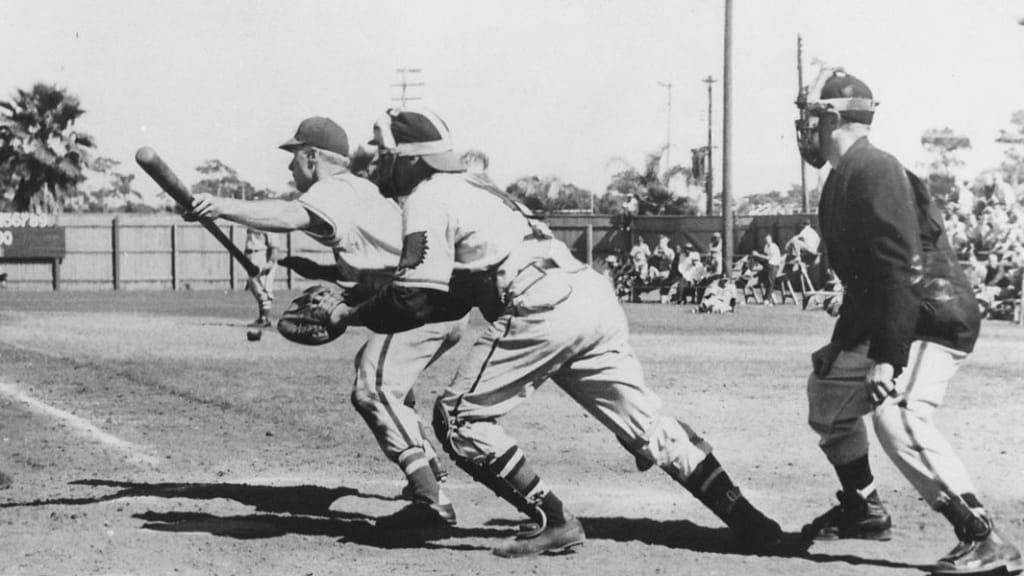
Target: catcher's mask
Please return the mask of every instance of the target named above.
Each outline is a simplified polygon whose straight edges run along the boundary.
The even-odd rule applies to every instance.
[[[801,89],[796,102],[799,112],[799,117],[796,122],[798,148],[803,159],[815,168],[821,168],[827,161],[824,149],[824,142],[829,136],[824,130],[829,130],[841,120],[866,124],[871,124],[878,102],[874,100],[871,91],[862,81],[848,74],[841,68],[824,67],[812,85]],[[822,122],[825,117],[834,117],[837,122]]]
[[[428,110],[418,109],[390,108],[374,123],[374,138],[370,143],[378,147],[379,160],[375,177],[375,182],[384,196],[392,197],[410,194],[411,189],[405,190],[396,185],[395,172],[397,157],[419,157],[434,170],[440,172],[463,172],[466,168],[453,151],[451,136],[447,126],[441,118]]]

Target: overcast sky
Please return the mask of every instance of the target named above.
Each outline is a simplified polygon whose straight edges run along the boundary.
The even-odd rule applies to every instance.
[[[603,191],[618,157],[637,165],[671,136],[673,161],[689,162],[689,150],[707,142],[707,76],[723,79],[724,0],[432,0],[428,1],[256,0],[3,0],[0,43],[5,62],[0,77],[0,99],[40,81],[59,85],[78,95],[87,111],[78,128],[97,137],[99,153],[123,162],[122,169],[139,174],[139,189],[152,194],[156,186],[134,166],[133,154],[140,145],[154,146],[189,185],[199,179],[193,168],[206,159],[219,158],[257,186],[286,190],[288,155],[276,149],[307,115],[327,115],[342,123],[354,144],[368,140],[374,119],[399,95],[397,67],[421,68],[409,93],[447,120],[458,148],[476,147],[490,154],[492,175],[502,186],[523,175],[556,176],[597,192]],[[1016,0],[735,0],[733,25],[732,188],[735,195],[786,189],[801,178],[793,131],[797,34],[803,34],[807,83],[813,58],[844,67],[867,83],[881,103],[872,139],[913,168],[924,159],[919,137],[926,129],[948,126],[972,138],[965,177],[998,164],[1002,153],[994,138],[1024,101],[1024,3]],[[722,82],[713,85],[715,144],[721,139]],[[659,83],[672,83],[671,120],[668,113],[668,89]]]

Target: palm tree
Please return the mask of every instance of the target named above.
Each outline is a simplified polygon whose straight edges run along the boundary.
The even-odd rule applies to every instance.
[[[52,85],[37,82],[30,91],[18,90],[12,101],[0,101],[0,174],[0,182],[8,189],[0,191],[0,204],[8,204],[14,211],[47,212],[58,212],[62,210],[65,196],[76,189],[85,178],[83,170],[89,163],[89,149],[96,147],[91,136],[73,130],[75,121],[85,113],[76,96]]]
[[[666,148],[646,155],[643,171],[639,170],[621,158],[610,160],[609,165],[619,165],[621,169],[612,176],[611,180],[606,190],[620,195],[634,194],[639,201],[641,214],[697,215],[698,209],[688,197],[676,195],[668,185],[676,177],[684,177],[687,186],[697,184],[689,169],[680,165],[672,165],[663,173],[659,173]]]

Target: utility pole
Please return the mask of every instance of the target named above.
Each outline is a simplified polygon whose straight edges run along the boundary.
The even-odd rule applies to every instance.
[[[665,160],[665,170],[666,172],[671,169],[670,153],[671,147],[671,121],[672,99],[672,82],[661,82],[657,82],[663,87],[667,88],[667,107],[666,130],[667,134],[666,139],[666,146],[664,158]]]
[[[714,180],[713,175],[713,145],[712,128],[713,124],[712,113],[712,85],[717,81],[710,75],[702,81],[707,84],[708,98],[707,146],[706,159],[707,164],[705,178],[706,206],[706,215],[712,215],[713,209],[713,184]]]
[[[798,33],[797,38],[797,66],[798,88],[798,100],[797,104],[800,105],[806,101],[806,95],[804,94],[802,44],[802,38]],[[801,183],[802,213],[806,214],[809,213],[809,203],[806,180],[806,167],[802,156],[799,155]]]
[[[414,100],[420,100],[420,97],[408,96],[407,89],[411,87],[421,87],[425,84],[421,82],[409,82],[409,76],[420,73],[422,69],[416,68],[401,67],[395,70],[401,75],[401,81],[390,86],[401,88],[401,96],[396,98],[394,97],[391,99],[400,101],[402,107],[406,106],[407,101]]]
[[[724,31],[723,97],[723,127],[722,144],[723,154],[722,191],[723,233],[723,270],[727,277],[732,278],[734,246],[731,176],[731,106],[732,86],[731,79],[732,57],[732,22],[733,0],[725,0]]]

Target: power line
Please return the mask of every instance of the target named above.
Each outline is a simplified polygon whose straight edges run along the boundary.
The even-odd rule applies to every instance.
[[[399,101],[402,107],[405,107],[408,101],[419,100],[422,98],[416,96],[411,96],[407,94],[409,88],[414,87],[420,87],[424,86],[424,82],[410,82],[410,76],[421,73],[421,69],[417,68],[402,67],[395,70],[401,75],[400,83],[391,84],[392,87],[400,87],[401,91],[400,96],[391,98],[395,101]]]

